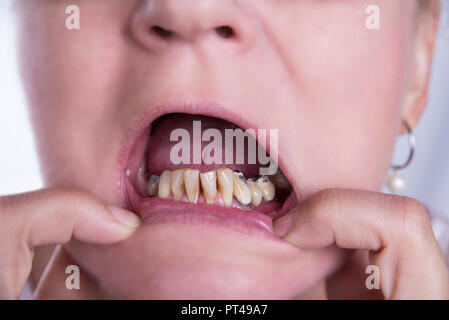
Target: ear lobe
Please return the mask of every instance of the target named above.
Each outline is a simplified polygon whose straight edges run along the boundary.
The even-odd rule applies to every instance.
[[[439,1],[433,0],[429,0],[417,8],[417,25],[415,33],[415,37],[413,61],[413,66],[409,88],[404,100],[403,113],[403,118],[409,125],[412,129],[416,127],[423,112],[427,105],[430,79],[435,45],[439,22],[440,10],[440,5]],[[406,129],[402,126],[401,134],[406,133]]]

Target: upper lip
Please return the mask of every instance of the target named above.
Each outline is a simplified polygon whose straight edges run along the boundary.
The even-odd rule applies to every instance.
[[[137,141],[154,120],[163,115],[173,113],[199,114],[201,115],[219,118],[233,123],[244,130],[251,128],[258,129],[257,124],[253,123],[241,114],[230,111],[218,103],[213,102],[203,103],[166,103],[157,105],[150,108],[144,113],[137,117],[135,121],[131,125],[130,135],[123,145],[120,151],[119,159],[120,181],[122,201],[128,205],[130,204],[128,196],[126,192],[126,184],[124,180],[126,177],[126,171],[128,162],[133,149]],[[285,160],[279,152],[278,159],[278,164],[286,177],[290,182],[295,193],[299,195],[296,187],[296,183],[290,177],[289,167],[285,167]]]

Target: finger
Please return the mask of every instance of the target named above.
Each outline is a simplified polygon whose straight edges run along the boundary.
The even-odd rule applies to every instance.
[[[115,243],[128,237],[136,230],[141,220],[131,212],[120,208],[108,206],[88,192],[78,188],[56,188],[0,198],[0,298],[17,298],[21,291],[30,273],[32,258],[32,249],[36,246],[65,243],[74,238],[80,241],[101,244]]]
[[[402,297],[413,293],[438,297],[447,295],[449,281],[447,269],[432,230],[427,211],[418,201],[409,198],[364,191],[339,189],[329,189],[317,193],[306,200],[296,208],[275,222],[274,231],[285,240],[301,248],[322,248],[335,244],[342,248],[359,249],[367,249],[371,251],[372,260],[382,270],[381,285],[386,297],[398,297],[394,292],[399,292]],[[403,279],[406,274],[408,279]]]
[[[342,189],[327,189],[312,196],[287,214],[276,221],[274,227],[275,233],[286,240],[304,248],[314,248],[325,247],[335,243],[342,248],[379,250],[391,241],[391,237],[397,237],[399,231],[407,234],[414,229],[416,237],[429,237],[432,231],[425,209],[416,200],[372,192]]]
[[[72,237],[80,241],[101,244],[113,243],[121,240],[133,233],[140,223],[140,219],[130,211],[116,207],[108,206],[90,193],[78,188],[56,188],[0,198],[0,229],[3,234],[11,234],[15,235],[31,247],[52,244],[60,244],[69,241]]]

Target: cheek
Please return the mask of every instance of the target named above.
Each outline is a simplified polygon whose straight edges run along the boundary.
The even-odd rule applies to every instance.
[[[124,105],[120,99],[123,69],[126,65],[125,36],[120,28],[124,25],[118,22],[126,19],[132,6],[124,6],[119,11],[118,2],[99,1],[96,5],[84,5],[82,12],[82,26],[80,30],[68,31],[64,27],[66,17],[64,13],[67,1],[46,3],[44,9],[36,3],[24,6],[19,36],[21,57],[21,69],[28,96],[43,175],[47,186],[62,185],[77,185],[106,196],[113,200],[119,190],[116,177],[110,174],[116,170],[117,164],[116,158],[110,156],[117,154],[128,129],[125,125],[127,115],[119,112]],[[97,183],[91,184],[93,172]],[[28,30],[40,30],[31,34]],[[107,192],[100,192],[105,191],[104,186],[109,186]]]
[[[290,73],[296,84],[299,99],[297,105],[290,111],[297,114],[295,140],[298,144],[293,158],[298,159],[297,173],[306,189],[302,193],[307,195],[325,187],[346,187],[378,190],[382,185],[391,160],[391,154],[401,121],[401,106],[408,83],[413,24],[411,18],[414,7],[399,1],[394,3],[386,1],[345,1],[338,7],[328,1],[314,3],[306,0],[308,15],[302,14],[300,8],[294,13],[298,22],[289,21],[280,23],[277,30],[283,31],[288,24],[298,26],[297,40],[293,41],[291,36],[278,34],[282,42],[283,54],[288,57]],[[368,30],[365,26],[365,8],[373,2],[381,8],[381,30]]]

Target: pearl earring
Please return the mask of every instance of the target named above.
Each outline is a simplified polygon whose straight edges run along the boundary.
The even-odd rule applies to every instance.
[[[400,174],[400,170],[406,168],[411,162],[413,158],[414,154],[416,141],[415,140],[415,136],[410,127],[408,123],[404,119],[403,122],[404,125],[407,130],[409,145],[410,149],[408,159],[404,164],[400,165],[392,165],[391,167],[393,171],[392,175],[389,177],[387,185],[390,190],[393,194],[398,194],[405,188],[406,182],[402,175]]]

